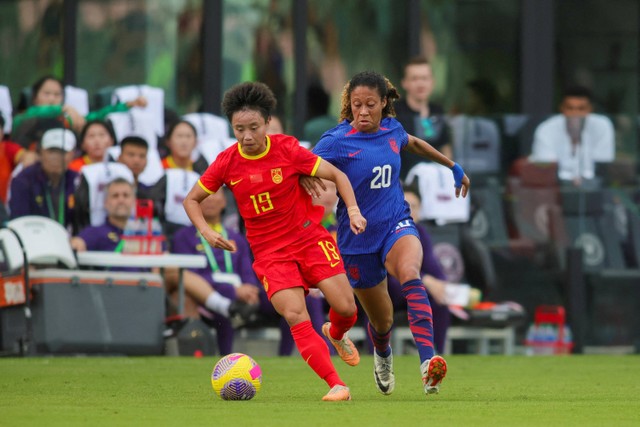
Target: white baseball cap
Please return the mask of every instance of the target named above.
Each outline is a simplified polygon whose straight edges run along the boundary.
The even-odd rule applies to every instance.
[[[59,128],[55,128],[46,131],[43,135],[41,141],[41,149],[59,149],[68,152],[73,151],[76,146],[76,138],[73,132],[67,129]]]

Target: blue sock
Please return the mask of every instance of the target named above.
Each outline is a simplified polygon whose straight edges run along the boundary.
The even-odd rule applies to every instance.
[[[368,323],[367,328],[369,335],[374,345],[375,349],[374,351],[381,357],[388,357],[391,353],[391,348],[389,344],[390,341],[391,329],[383,334],[378,333],[371,325],[372,324]]]
[[[420,279],[414,279],[401,285],[401,291],[407,302],[408,317],[410,329],[413,335],[420,357],[421,363],[434,357],[433,329],[432,312],[430,303],[424,285]]]

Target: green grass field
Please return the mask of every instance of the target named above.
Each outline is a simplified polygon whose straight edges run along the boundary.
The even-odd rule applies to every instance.
[[[425,396],[422,391],[417,356],[395,357],[396,389],[392,396],[383,396],[376,391],[373,380],[371,356],[364,356],[359,367],[349,367],[338,359],[334,360],[342,377],[351,388],[353,401],[332,403],[320,401],[328,389],[298,357],[287,358],[256,358],[263,371],[262,391],[252,400],[240,402],[222,401],[212,392],[209,375],[218,357],[200,358],[104,358],[92,357],[60,358],[0,359],[0,426],[317,426],[402,426],[514,426],[519,425],[584,426],[640,426],[640,356],[568,356],[552,357],[448,356],[449,372],[439,395]]]

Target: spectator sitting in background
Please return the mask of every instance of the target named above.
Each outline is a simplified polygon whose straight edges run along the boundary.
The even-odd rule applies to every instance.
[[[334,127],[338,122],[337,118],[329,114],[330,99],[329,95],[320,84],[311,84],[307,90],[307,120],[304,125],[303,135],[302,139],[309,142],[312,147],[317,143],[324,132]]]
[[[26,148],[34,149],[33,143],[38,140],[38,134],[47,129],[63,126],[80,132],[85,124],[85,119],[75,108],[64,104],[64,85],[61,80],[51,75],[47,75],[36,81],[31,88],[31,100],[28,101],[24,93],[17,108],[19,112],[13,119],[12,133],[14,140]],[[37,119],[37,125],[35,121],[30,119]]]
[[[238,300],[260,309],[264,314],[275,315],[275,311],[269,302],[252,269],[252,258],[248,243],[242,235],[223,226],[221,222],[223,211],[226,205],[226,199],[223,191],[218,191],[202,201],[201,206],[205,219],[210,227],[228,239],[235,242],[237,250],[233,252],[211,247],[193,225],[181,229],[174,234],[172,248],[172,253],[183,254],[201,254],[207,256],[207,266],[203,268],[192,270],[208,282],[211,288],[221,295],[233,301]],[[217,331],[218,347],[221,354],[227,354],[232,352],[234,333],[234,328],[228,316],[215,315],[207,310],[200,309],[201,316],[204,321],[212,325]]]
[[[201,154],[194,163],[192,155],[197,146],[197,131],[192,124],[184,120],[178,120],[171,125],[167,132],[165,143],[169,151],[169,155],[162,159],[162,165],[165,173],[154,186],[156,199],[162,205],[162,213],[160,217],[167,237],[171,242],[173,234],[179,229],[191,224],[184,210],[182,204],[191,187],[196,183],[199,177],[208,167],[208,163]]]
[[[20,163],[23,168],[31,165],[37,161],[38,157],[36,153],[25,150],[20,145],[8,140],[4,141],[4,130],[5,120],[1,113],[0,116],[0,203],[5,204],[7,200],[7,194],[12,173]]]
[[[145,139],[137,136],[130,136],[123,138],[120,144],[121,151],[117,162],[126,166],[130,171],[132,175],[136,190],[136,195],[138,199],[148,199],[154,201],[154,216],[161,218],[163,196],[160,189],[156,186],[148,186],[139,182],[138,178],[145,168],[147,163],[147,159],[148,145]],[[96,207],[91,205],[91,196],[90,185],[84,173],[94,167],[99,166],[99,164],[86,166],[81,174],[79,185],[75,194],[76,208],[76,230],[81,230],[92,223],[91,218],[92,209]],[[103,186],[112,179],[108,175],[112,171],[106,170],[99,172],[104,175],[96,181],[98,187]],[[99,192],[104,188],[97,188]]]
[[[180,120],[172,124],[166,134],[166,145],[169,153],[166,157],[162,159],[162,164],[165,169],[178,168],[193,171],[200,175],[208,168],[208,163],[202,155],[198,156],[197,160],[193,161],[192,155],[197,146],[197,132],[194,126],[186,120]]]
[[[107,154],[107,149],[115,144],[115,135],[112,129],[104,121],[95,120],[87,122],[80,135],[80,148],[83,154],[79,157],[75,158],[69,165],[69,169],[79,172],[82,167],[86,165],[98,163],[104,161]]]
[[[70,130],[58,128],[49,130],[44,133],[40,145],[40,161],[26,168],[13,178],[11,183],[9,200],[10,218],[15,218],[30,215],[46,216],[58,222],[69,229],[73,225],[74,215],[74,193],[77,182],[77,173],[66,168],[73,156],[73,151],[76,144],[76,138]]]
[[[404,67],[404,74],[401,84],[407,95],[395,103],[396,119],[400,122],[407,133],[425,140],[449,158],[452,158],[452,152],[449,129],[444,117],[444,111],[442,107],[429,100],[435,85],[435,81],[430,63],[425,57],[418,56],[411,59]],[[409,170],[417,163],[427,160],[404,149],[401,153],[401,169],[400,176],[403,181],[406,177]]]
[[[589,89],[579,86],[569,87],[564,93],[560,106],[560,114],[555,115],[543,122],[536,128],[530,161],[544,163],[558,163],[558,176],[561,181],[579,185],[583,183],[598,183],[595,174],[595,162],[610,162],[614,160],[615,154],[614,127],[610,120],[605,116],[593,113],[592,95]]]
[[[58,79],[50,74],[39,79],[31,88],[31,106],[28,106],[28,101],[23,98],[17,110],[22,112],[15,116],[13,122],[13,134],[14,140],[26,148],[31,148],[32,141],[37,141],[38,132],[54,127],[58,127],[62,124],[76,132],[81,132],[87,121],[102,120],[111,112],[126,111],[135,106],[146,106],[146,99],[141,97],[129,102],[106,106],[101,110],[89,113],[85,118],[74,108],[69,105],[64,104],[64,84]],[[37,119],[38,123],[34,126],[29,119]]]
[[[117,178],[106,185],[105,194],[104,207],[107,213],[107,218],[104,224],[99,226],[92,226],[84,228],[78,235],[71,238],[71,244],[74,250],[79,251],[84,251],[88,250],[95,251],[122,252],[124,248],[124,242],[121,238],[128,221],[133,215],[136,203],[135,190],[132,184],[124,178]]]
[[[105,191],[105,209],[107,213],[107,219],[103,225],[87,227],[76,236],[71,238],[71,245],[75,251],[95,251],[122,252],[125,248],[122,238],[127,222],[131,217],[136,204],[135,189],[130,182],[122,178],[116,178],[107,185]],[[189,271],[184,271],[183,281],[186,294],[215,312],[228,317],[230,313],[246,313],[246,309],[239,304],[231,305],[232,301],[213,291],[206,281],[196,274]],[[174,291],[178,284],[178,272],[176,268],[167,268],[164,275],[165,283],[168,292]],[[119,267],[111,270],[139,272],[145,268]]]

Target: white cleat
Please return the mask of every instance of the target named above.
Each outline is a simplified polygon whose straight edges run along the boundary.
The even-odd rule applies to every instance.
[[[386,357],[379,356],[374,349],[374,377],[377,389],[381,393],[385,395],[389,395],[393,392],[395,385],[395,378],[393,370],[393,356],[392,352]]]

